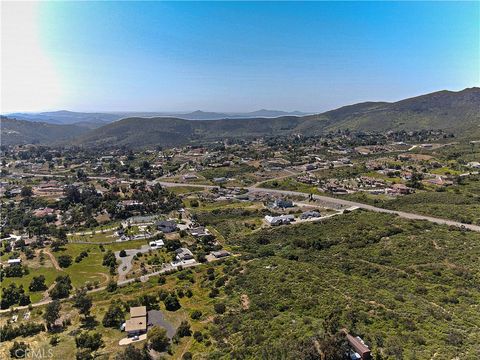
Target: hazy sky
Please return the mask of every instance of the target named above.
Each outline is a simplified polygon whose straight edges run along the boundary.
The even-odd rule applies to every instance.
[[[213,2],[205,3],[173,2],[47,2],[35,3],[2,1],[1,50],[1,112],[64,109],[82,111],[182,111],[199,109],[214,111],[248,111],[264,108],[286,110],[318,111],[366,100],[394,100],[442,89],[458,90],[480,84],[480,2],[474,2],[280,2]]]

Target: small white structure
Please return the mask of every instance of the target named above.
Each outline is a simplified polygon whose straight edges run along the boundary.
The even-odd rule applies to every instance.
[[[151,241],[149,244],[152,249],[158,249],[163,247],[164,245],[164,241],[160,239],[159,240]]]
[[[284,224],[289,224],[294,221],[295,221],[295,219],[293,215],[288,215],[272,216],[269,215],[265,216],[265,219],[268,224],[272,226],[276,226]]]
[[[21,259],[19,258],[15,258],[17,259],[9,259],[7,262],[7,264],[12,265],[17,264],[21,264]]]

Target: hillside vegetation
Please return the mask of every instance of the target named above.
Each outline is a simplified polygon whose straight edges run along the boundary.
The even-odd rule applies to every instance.
[[[480,135],[480,88],[469,88],[458,92],[441,91],[392,103],[382,102],[368,102],[347,106],[320,114],[301,117],[295,116],[244,118],[190,121],[173,117],[157,117],[151,118],[131,117],[116,121],[87,132],[85,126],[92,127],[91,123],[75,125],[57,125],[14,120],[2,118],[2,138],[4,144],[47,143],[75,138],[74,144],[90,147],[107,147],[124,146],[132,148],[155,146],[169,147],[204,141],[232,138],[248,138],[266,136],[276,136],[296,134],[317,135],[342,129],[360,131],[383,132],[393,130],[443,129],[460,137],[472,138]],[[97,115],[94,120],[99,120]]]
[[[343,327],[359,335],[370,345],[375,358],[396,359],[431,359],[441,348],[442,358],[475,359],[478,349],[480,319],[476,307],[480,294],[475,283],[480,270],[475,260],[479,254],[478,234],[426,223],[406,221],[389,215],[359,211],[323,222],[256,231],[243,237],[230,233],[224,234],[231,246],[236,246],[250,258],[227,288],[230,298],[231,310],[218,320],[212,333],[218,342],[220,352],[232,358],[255,358],[259,356],[265,359],[316,358],[315,341],[325,346],[336,341],[331,335]],[[248,298],[248,306],[240,307],[241,297]]]
[[[203,140],[209,140],[297,134],[310,135],[320,134],[341,129],[382,132],[392,130],[442,129],[462,137],[472,137],[480,134],[480,88],[470,88],[459,92],[443,91],[412,98],[393,103],[377,102],[364,103],[348,106],[321,114],[301,117],[290,116],[274,118],[234,119],[189,121],[173,118],[128,118],[105,126],[78,139],[77,144],[88,146],[107,146],[124,145],[130,147],[142,147],[152,145],[173,146]]]
[[[59,125],[40,122],[34,122],[12,119],[1,116],[1,144],[4,145],[31,144],[51,144],[55,142],[69,140],[82,134],[88,131],[88,129],[74,125]]]

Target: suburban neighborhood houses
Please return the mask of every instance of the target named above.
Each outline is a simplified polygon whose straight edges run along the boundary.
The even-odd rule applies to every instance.
[[[361,145],[365,140],[359,135],[342,133],[326,138],[295,138],[294,147],[289,139],[255,139],[248,146],[225,142],[163,150],[113,151],[99,154],[65,148],[52,150],[32,145],[2,149],[6,164],[2,179],[2,311],[3,326],[18,326],[31,318],[40,323],[43,318],[39,310],[58,301],[68,314],[59,316],[49,327],[54,331],[87,325],[93,315],[105,331],[104,339],[120,349],[149,344],[149,353],[156,359],[188,343],[181,338],[195,336],[195,345],[208,353],[214,338],[207,327],[237,302],[242,312],[248,312],[257,295],[251,288],[234,295],[230,288],[240,286],[235,280],[244,277],[245,268],[255,266],[255,273],[272,272],[284,261],[304,263],[317,251],[329,251],[334,242],[354,236],[347,248],[361,246],[354,234],[362,234],[374,244],[407,231],[398,224],[379,235],[368,229],[385,216],[396,216],[404,221],[425,221],[433,226],[449,225],[451,231],[476,233],[480,228],[477,205],[472,199],[479,176],[470,145],[441,142],[441,132],[426,132],[418,145],[412,141],[418,134],[401,133],[404,141],[393,141],[401,135],[371,135],[379,145]],[[345,343],[344,355],[352,359],[370,359],[372,334],[356,330],[354,324],[349,324],[348,334],[340,335]],[[454,211],[448,203],[425,207],[421,199],[449,198],[463,196],[462,212]],[[89,299],[98,305],[82,314],[78,307]],[[365,225],[343,223],[352,219],[369,219]],[[465,154],[452,160],[451,151]],[[343,265],[341,271],[350,274],[350,265]],[[379,256],[388,257],[391,250],[384,249]],[[332,291],[341,292],[341,287],[329,284]],[[433,239],[434,249],[441,248],[439,241]],[[82,336],[94,336],[92,331],[84,331]],[[338,231],[346,231],[343,235],[328,235]],[[366,228],[348,231],[349,226]],[[153,349],[155,340],[161,345]]]

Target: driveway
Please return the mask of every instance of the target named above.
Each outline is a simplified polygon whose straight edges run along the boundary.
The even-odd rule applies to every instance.
[[[152,248],[148,245],[142,245],[140,249],[129,249],[125,250],[127,256],[123,257],[119,257],[120,251],[116,251],[115,253],[116,259],[120,261],[119,267],[118,268],[119,280],[124,280],[126,276],[130,271],[132,268],[132,261],[134,256],[138,253],[146,253]]]
[[[119,345],[122,346],[128,345],[134,343],[142,341],[147,339],[147,334],[141,334],[143,335],[139,335],[138,340],[134,340],[134,337],[130,337],[124,338],[119,341]]]
[[[165,329],[169,338],[172,339],[175,334],[176,330],[174,326],[167,320],[162,312],[162,311],[154,310],[152,310],[148,311],[148,327],[157,325]]]

